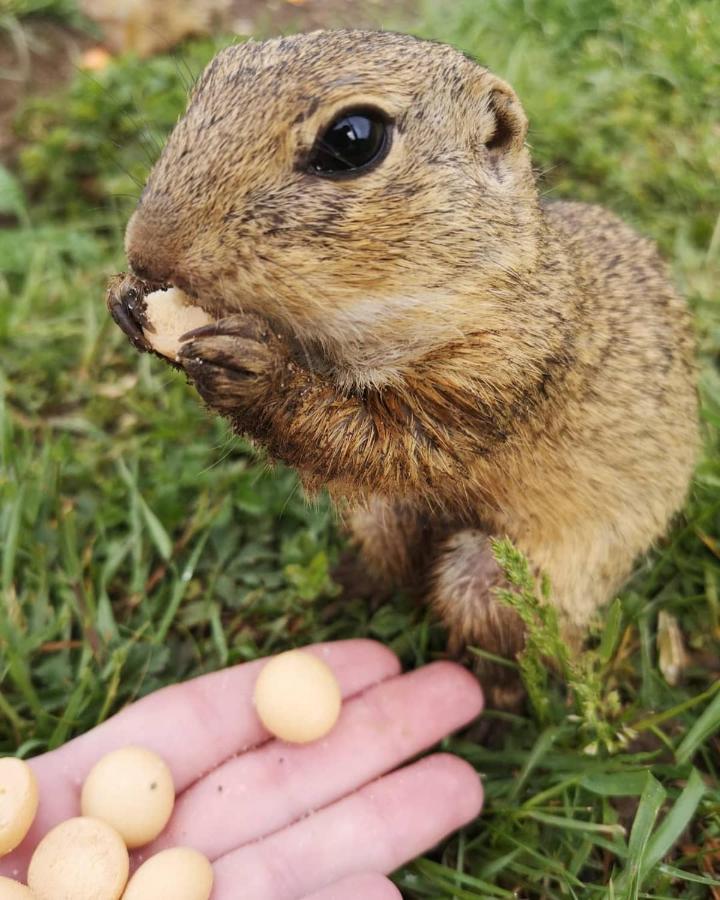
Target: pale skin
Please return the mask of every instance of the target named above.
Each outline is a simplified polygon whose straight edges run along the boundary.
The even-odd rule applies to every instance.
[[[50,827],[79,813],[80,785],[94,763],[106,752],[135,743],[159,752],[171,767],[178,797],[173,816],[166,830],[154,844],[132,854],[134,868],[150,854],[167,846],[188,845],[205,853],[213,863],[216,881],[211,900],[235,900],[240,888],[245,897],[261,900],[395,900],[401,896],[386,875],[476,817],[482,807],[482,788],[474,770],[458,758],[438,753],[403,767],[403,763],[475,718],[482,710],[482,695],[476,680],[461,667],[443,661],[403,675],[397,658],[386,648],[372,641],[352,640],[308,647],[330,665],[339,681],[344,699],[340,720],[328,737],[307,746],[293,746],[271,739],[255,713],[251,693],[263,660],[244,664],[158,691],[122,711],[109,721],[64,746],[31,761],[39,783],[41,802],[36,822],[20,848],[0,861],[0,875],[23,879],[33,848]]]

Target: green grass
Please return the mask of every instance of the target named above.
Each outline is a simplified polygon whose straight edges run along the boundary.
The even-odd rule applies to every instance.
[[[201,408],[185,381],[155,360],[136,356],[109,321],[102,302],[105,278],[122,267],[122,228],[150,161],[182,108],[188,78],[212,55],[216,42],[204,41],[139,65],[131,57],[92,77],[81,73],[62,99],[34,101],[17,122],[26,146],[15,174],[0,171],[0,271],[0,750],[39,753],[100,722],[125,703],[169,682],[310,640],[366,635],[386,641],[410,667],[443,655],[443,630],[423,611],[402,598],[373,609],[352,598],[339,601],[329,573],[343,546],[328,503],[305,504],[291,472],[270,469]],[[716,690],[720,660],[720,164],[718,123],[720,8],[715,1],[642,3],[638,0],[468,0],[428,9],[407,29],[458,44],[508,78],[518,90],[532,118],[531,140],[546,194],[603,202],[660,241],[697,316],[706,449],[687,508],[669,538],[645,561],[590,640],[592,649],[568,670],[569,694],[548,674],[544,691],[525,716],[495,715],[490,735],[474,730],[445,743],[483,773],[487,810],[479,822],[397,876],[410,898],[560,897],[707,898],[720,864],[712,849],[720,839],[720,691]],[[657,665],[656,624],[660,610],[676,617],[690,656],[679,686],[668,686]],[[559,655],[548,622],[538,625],[539,646]]]
[[[20,23],[33,18],[41,18],[57,21],[72,26],[89,30],[95,30],[93,25],[79,10],[77,0],[0,0],[0,32],[8,28],[16,34],[21,33]]]

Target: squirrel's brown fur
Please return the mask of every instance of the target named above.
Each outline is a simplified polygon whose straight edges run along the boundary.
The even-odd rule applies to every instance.
[[[697,446],[693,345],[687,311],[653,245],[603,209],[570,202],[540,203],[526,143],[527,119],[511,87],[452,48],[396,34],[341,31],[309,34],[230,47],[209,64],[150,178],[127,232],[127,255],[136,274],[147,281],[175,283],[227,318],[185,345],[180,361],[208,404],[298,472],[309,489],[325,486],[354,509],[349,521],[374,571],[401,582],[422,573],[427,594],[450,628],[452,640],[511,655],[523,646],[523,630],[515,614],[498,605],[491,590],[501,580],[487,537],[508,535],[552,581],[552,599],[569,638],[578,638],[594,613],[624,582],[636,557],[662,534],[685,497]],[[385,161],[364,175],[340,181],[315,177],[302,165],[318,133],[344,107],[376,105],[394,121],[393,143]]]

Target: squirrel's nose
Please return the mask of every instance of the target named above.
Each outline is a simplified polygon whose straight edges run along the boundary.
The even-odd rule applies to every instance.
[[[156,208],[150,204],[142,203],[134,212],[126,229],[125,242],[127,258],[134,273],[143,280],[160,283],[173,281],[180,261],[181,249],[180,223],[168,208]]]

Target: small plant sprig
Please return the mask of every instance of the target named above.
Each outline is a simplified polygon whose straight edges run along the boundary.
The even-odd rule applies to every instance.
[[[551,584],[545,575],[535,576],[526,557],[509,539],[498,539],[491,542],[495,558],[504,570],[509,586],[496,589],[497,598],[520,615],[526,629],[526,643],[517,660],[520,672],[533,711],[541,725],[571,717],[579,720],[590,739],[585,749],[589,753],[596,753],[601,746],[611,752],[626,744],[628,735],[614,724],[622,708],[617,691],[606,689],[604,677],[621,635],[622,609],[618,599],[611,606],[602,641],[598,648],[572,655],[561,635],[556,610],[549,602]],[[564,696],[558,682],[564,682],[566,689]]]

